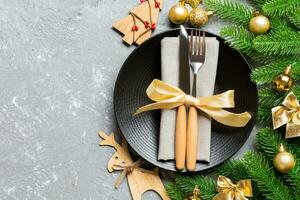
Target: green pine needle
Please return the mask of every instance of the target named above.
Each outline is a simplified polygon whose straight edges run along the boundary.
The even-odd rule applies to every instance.
[[[183,191],[188,194],[192,192],[196,184],[197,185],[198,185],[201,192],[200,197],[201,195],[201,199],[205,200],[209,200],[213,198],[217,193],[216,188],[216,183],[214,179],[208,177],[196,175],[194,176],[177,176],[175,180],[176,185]]]
[[[256,143],[256,147],[258,151],[263,152],[263,153],[267,158],[271,160],[276,154],[278,150],[278,147],[280,143],[284,143],[283,139],[282,139],[281,135],[278,134],[278,132],[270,128],[263,128],[257,133],[256,138],[257,139]]]
[[[242,27],[238,26],[230,26],[222,28],[222,29],[220,33],[221,37],[223,37],[228,44],[233,48],[240,51],[241,52],[249,55],[254,53],[254,50],[252,46],[252,40],[254,39],[254,35]]]
[[[217,168],[216,171],[217,175],[222,175],[228,177],[233,181],[237,181],[250,178],[249,174],[246,169],[245,163],[240,160],[229,160],[222,165]]]
[[[289,13],[294,12],[299,6],[300,8],[300,1],[298,0],[270,0],[264,4],[262,8],[265,13],[269,15],[273,15],[282,16],[288,15]]]
[[[267,108],[267,107],[271,108],[277,106],[281,104],[287,93],[279,92],[272,88],[263,88],[259,90],[258,94],[259,98],[259,102],[260,106]]]
[[[271,110],[271,108],[269,107],[265,107],[259,106],[257,113],[257,122],[260,123],[269,123],[271,126],[271,123],[270,123],[272,119]]]
[[[291,13],[288,15],[287,16],[291,23],[295,25],[299,30],[300,28],[300,8],[298,9],[292,13]]]
[[[300,32],[293,31],[287,28],[283,29],[270,32],[270,33],[258,36],[253,40],[253,47],[259,52],[265,55],[278,55],[282,56],[287,55],[296,55],[294,56],[300,55]]]
[[[281,105],[288,92],[278,92],[275,90],[271,88],[261,88],[258,93],[259,99],[259,106],[257,114],[257,121],[260,123],[269,123],[270,124],[272,119],[271,110],[273,107]],[[292,90],[297,97],[299,100],[300,98],[300,86],[296,85],[292,88]]]
[[[249,152],[245,154],[244,158],[248,171],[252,178],[252,180],[256,182],[259,190],[265,198],[267,200],[293,200],[288,188],[285,184],[278,179],[272,169],[272,168],[269,167],[268,163],[262,156],[257,153],[251,152]]]
[[[166,186],[166,190],[169,197],[173,200],[180,200],[184,199],[185,195],[186,196],[183,192],[184,191],[181,191],[179,187],[176,186],[173,182],[169,182]]]
[[[274,61],[269,64],[259,67],[252,71],[251,77],[252,81],[253,81],[259,85],[264,84],[270,84],[277,75],[283,73],[284,69],[288,64],[292,64],[292,76],[294,80],[300,79],[300,60],[293,58],[283,58],[278,60]]]
[[[270,0],[254,0],[255,3],[261,7],[267,2]]]
[[[253,9],[240,3],[233,3],[232,1],[228,0],[206,0],[205,3],[206,8],[214,12],[220,17],[226,19],[228,19],[239,25],[248,25],[249,22],[252,17],[252,13]]]
[[[284,133],[280,134],[276,131],[273,130],[269,128],[265,128],[260,130],[256,136],[257,140],[256,146],[259,151],[263,153],[263,155],[267,157],[271,163],[274,157],[277,153],[278,152],[278,148],[281,143],[286,147],[287,151],[288,151],[294,154],[295,159],[297,159],[297,154],[292,150],[294,150],[293,145],[288,144],[284,138]],[[297,160],[295,168],[288,173],[283,178],[293,189],[294,196],[299,197],[300,197],[300,183],[299,185],[300,179],[300,165],[299,160]],[[295,149],[299,152],[298,148]]]

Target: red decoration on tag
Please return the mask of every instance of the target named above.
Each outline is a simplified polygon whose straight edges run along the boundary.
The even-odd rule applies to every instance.
[[[160,7],[160,3],[155,0],[155,8],[159,8]]]
[[[146,21],[144,23],[146,29],[150,28],[149,27],[149,23],[150,22]]]
[[[146,1],[144,0],[140,0],[140,3],[144,3]]]
[[[132,28],[132,31],[138,31],[138,28],[135,24]]]
[[[152,30],[156,29],[156,23],[152,23],[151,28]]]

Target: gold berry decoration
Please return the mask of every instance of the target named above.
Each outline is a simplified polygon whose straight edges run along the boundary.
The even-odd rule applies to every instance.
[[[259,11],[254,11],[254,17],[250,20],[249,27],[250,31],[257,34],[262,34],[267,33],[270,27],[270,22],[268,18],[260,14]]]
[[[169,9],[169,14],[168,16],[170,21],[175,24],[181,24],[185,23],[188,17],[188,11],[186,7],[185,6],[185,1],[180,1],[182,2],[178,4],[171,7],[170,11]]]
[[[286,173],[288,172],[295,167],[296,162],[293,156],[290,152],[287,152],[283,145],[284,144],[280,144],[280,146],[278,152],[275,156],[273,160],[273,164],[276,169],[281,173]]]
[[[202,26],[208,22],[208,16],[212,15],[213,13],[210,11],[206,11],[205,9],[201,8],[196,8],[192,9],[192,10],[189,15],[189,21],[191,25],[198,28]]]
[[[284,73],[278,75],[274,78],[273,83],[275,89],[280,92],[285,92],[290,90],[293,85],[293,80],[291,76],[291,65],[289,65],[285,68]]]

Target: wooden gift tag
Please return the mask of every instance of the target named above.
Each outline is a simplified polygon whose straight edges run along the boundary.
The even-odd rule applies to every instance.
[[[129,153],[126,141],[124,140],[122,141],[122,145],[116,142],[114,137],[114,133],[107,135],[103,132],[99,132],[99,135],[103,140],[98,144],[102,146],[104,145],[113,147],[116,151],[110,159],[107,168],[109,172],[118,171],[118,170],[122,171],[121,175],[120,175],[115,184],[116,189],[127,175],[127,177],[129,186],[133,200],[141,200],[142,194],[147,191],[152,190],[159,194],[163,200],[168,200],[170,199],[166,193],[164,186],[159,176],[158,167],[151,171],[138,167],[145,162],[141,160],[133,161]]]
[[[159,13],[162,8],[162,0],[141,0],[141,4],[135,7],[131,10],[129,15],[113,24],[113,27],[124,35],[123,41],[129,45],[135,43],[139,45],[151,36],[152,31],[155,29],[158,21],[158,17]]]

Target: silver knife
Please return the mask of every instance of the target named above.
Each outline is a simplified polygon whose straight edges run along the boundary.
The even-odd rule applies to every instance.
[[[189,39],[188,34],[185,28],[181,25],[180,28],[180,41],[179,45],[180,51],[180,60],[179,81],[179,85],[180,89],[184,91],[186,94],[190,94],[190,68],[189,49]]]
[[[177,114],[176,122],[175,151],[175,158],[176,166],[177,170],[182,170],[185,168],[186,148],[186,142],[187,120],[186,109],[185,105],[181,105],[183,106],[178,107]],[[189,49],[189,41],[188,34],[185,28],[181,25],[180,27],[179,46],[179,85],[180,89],[184,91],[186,94],[190,94],[190,82]]]

